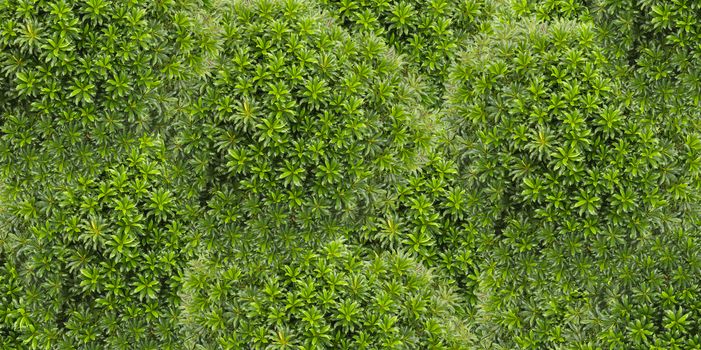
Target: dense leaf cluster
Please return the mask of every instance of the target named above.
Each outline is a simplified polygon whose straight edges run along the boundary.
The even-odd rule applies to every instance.
[[[414,348],[449,349],[460,348],[460,321],[451,319],[450,315],[457,303],[457,295],[448,287],[437,284],[430,271],[404,253],[396,252],[370,253],[336,239],[287,262],[239,264],[237,260],[223,258],[214,260],[194,261],[185,278],[184,298],[186,326],[194,336],[187,341],[212,347],[267,349],[303,348],[364,349]]]
[[[260,193],[280,184],[289,189],[307,189],[326,194],[344,179],[349,185],[363,183],[367,177],[384,173],[389,179],[405,168],[413,166],[418,150],[426,144],[429,133],[422,128],[421,108],[416,102],[416,92],[401,80],[401,60],[389,54],[383,42],[372,35],[362,36],[355,40],[320,14],[309,13],[304,2],[291,1],[285,4],[263,2],[259,7],[237,6],[223,10],[221,26],[223,51],[213,69],[213,77],[203,86],[202,97],[190,106],[187,123],[188,130],[211,131],[203,136],[183,133],[182,146],[205,152],[214,177],[226,176],[239,180],[242,188],[260,184]],[[251,169],[265,159],[255,157],[264,157],[274,169],[266,170]],[[339,197],[332,202],[342,202]]]
[[[389,45],[396,49],[398,53],[405,55],[414,70],[406,72],[413,75],[408,82],[423,89],[422,99],[430,106],[439,106],[442,101],[443,85],[449,68],[461,43],[469,36],[487,25],[492,6],[489,1],[477,0],[400,0],[321,0],[323,7],[334,13],[340,24],[347,28],[351,28],[362,33],[370,32],[384,38]]]
[[[368,32],[354,40],[321,13],[311,11],[304,2],[290,1],[285,3],[263,2],[252,6],[243,4],[220,8],[222,31],[221,55],[213,68],[211,83],[202,84],[203,96],[188,110],[176,144],[184,157],[191,157],[206,206],[195,235],[203,241],[200,260],[182,295],[186,304],[185,333],[196,335],[192,343],[235,348],[270,345],[276,348],[286,346],[364,348],[447,346],[437,313],[429,307],[432,289],[422,280],[404,282],[401,278],[386,280],[383,272],[373,270],[356,275],[365,264],[361,247],[357,254],[343,253],[341,261],[314,261],[308,250],[318,251],[340,237],[353,241],[361,240],[357,232],[374,210],[397,206],[391,202],[395,188],[420,165],[430,143],[433,117],[418,104],[419,95],[402,80],[402,60],[391,54],[379,38]],[[385,287],[390,308],[385,312],[369,312],[370,303]],[[355,318],[326,322],[328,317],[337,317],[340,307],[351,309],[342,312],[361,313]],[[281,289],[264,300],[259,294],[263,288]],[[303,275],[282,278],[289,268],[305,271]],[[310,289],[297,307],[298,290]],[[272,310],[282,319],[271,319],[268,314]],[[339,281],[323,283],[326,275]],[[294,309],[285,306],[291,297]],[[219,271],[208,277],[206,271]],[[216,298],[205,291],[215,291]]]
[[[112,1],[108,0],[0,0],[0,349],[701,349],[701,75],[700,4],[682,0],[211,0]]]
[[[182,238],[190,222],[184,218],[195,217],[188,210],[187,201],[174,191],[168,180],[169,170],[159,158],[163,152],[159,144],[145,137],[127,144],[123,158],[103,166],[92,174],[75,174],[75,178],[45,184],[47,192],[55,195],[34,202],[30,199],[17,203],[16,211],[25,215],[24,224],[14,227],[4,241],[5,253],[13,252],[6,263],[18,276],[17,282],[22,291],[21,297],[13,298],[4,317],[23,344],[40,347],[82,345],[91,348],[130,348],[134,343],[143,348],[173,348],[178,342],[176,330],[179,300],[177,295],[185,262],[193,247]],[[34,218],[38,206],[47,212]]]
[[[583,21],[587,21],[591,20],[591,12],[595,11],[597,0],[530,0],[515,0],[511,2],[511,9],[516,15],[521,17],[526,16],[534,16],[540,21],[546,22],[561,19],[578,19]]]
[[[525,19],[499,28],[465,52],[451,75],[455,85],[451,98],[457,131],[465,141],[463,173],[474,180],[482,199],[480,205],[488,205],[494,221],[478,238],[480,281],[477,293],[485,295],[479,306],[483,317],[489,320],[483,330],[498,343],[530,348],[552,347],[564,343],[588,345],[604,327],[615,337],[602,336],[608,346],[648,346],[652,341],[669,346],[669,340],[662,339],[663,330],[650,324],[647,336],[624,334],[638,323],[662,318],[664,313],[681,312],[664,306],[649,315],[609,311],[631,301],[637,307],[650,307],[651,300],[628,299],[642,283],[651,298],[671,288],[694,294],[699,261],[696,246],[699,218],[698,121],[673,114],[663,118],[645,107],[644,97],[631,88],[632,82],[614,73],[589,24],[559,20],[549,23]],[[664,263],[666,254],[677,257],[673,266]],[[681,334],[675,334],[680,345],[688,339]]]
[[[164,143],[156,130],[167,130],[168,119],[163,115],[180,82],[203,71],[207,45],[192,46],[199,30],[187,20],[197,4],[186,2],[113,2],[98,0],[74,2],[0,1],[0,57],[3,89],[0,96],[2,119],[0,147],[4,215],[2,237],[3,293],[0,335],[5,347],[14,348],[174,348],[179,341],[177,336],[179,280],[188,247],[183,232],[189,224],[188,199],[176,188]]]
[[[403,174],[416,168],[431,139],[431,132],[425,127],[430,117],[417,102],[416,93],[401,80],[401,60],[389,53],[380,38],[369,35],[354,39],[322,15],[309,10],[305,2],[289,1],[285,3],[262,2],[254,6],[242,4],[221,8],[222,51],[212,68],[211,78],[201,85],[200,96],[184,110],[174,147],[193,169],[194,181],[207,212],[201,225],[203,237],[213,249],[236,249],[246,241],[266,255],[269,249],[283,249],[291,252],[338,235],[340,229],[347,231],[358,226],[359,218],[367,215]],[[235,234],[245,231],[244,238],[231,239],[221,236],[221,230]]]

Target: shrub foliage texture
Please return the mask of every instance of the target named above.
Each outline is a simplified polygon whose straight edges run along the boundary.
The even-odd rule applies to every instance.
[[[701,2],[683,0],[0,0],[0,349],[701,349]]]

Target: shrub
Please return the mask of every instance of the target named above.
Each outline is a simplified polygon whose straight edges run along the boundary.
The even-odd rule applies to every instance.
[[[460,340],[460,321],[450,318],[457,297],[449,287],[441,286],[429,270],[404,254],[390,251],[375,253],[336,240],[321,245],[290,260],[265,262],[261,259],[244,263],[227,257],[194,261],[184,280],[183,300],[185,328],[189,333],[188,341],[210,348],[286,349],[291,348],[311,349],[322,348],[345,349],[400,349],[409,348],[462,349],[466,343]],[[447,333],[452,328],[455,333]]]
[[[701,84],[699,65],[699,3],[681,0],[456,0],[128,0],[0,0],[0,349],[240,349],[502,349],[700,349],[701,221]]]
[[[516,16],[521,18],[531,15],[535,15],[536,19],[543,21],[550,21],[560,19],[579,20],[587,22],[592,20],[590,13],[593,3],[597,0],[513,0],[511,6]]]
[[[384,38],[397,52],[406,56],[411,68],[407,73],[420,72],[415,84],[422,87],[424,101],[430,106],[441,106],[444,80],[456,52],[463,41],[476,32],[486,23],[491,11],[490,2],[481,0],[461,0],[457,1],[441,0],[320,0],[322,6],[334,14],[342,26],[361,33],[370,32]]]
[[[436,120],[418,104],[419,94],[404,81],[403,62],[370,32],[355,38],[304,1],[280,2],[222,3],[215,6],[221,22],[221,55],[214,66],[211,80],[201,84],[200,99],[183,110],[176,147],[197,175],[192,187],[201,190],[205,210],[191,238],[202,243],[191,274],[200,274],[204,284],[182,292],[187,303],[187,337],[194,336],[193,343],[213,347],[246,348],[273,344],[270,331],[294,336],[296,345],[356,348],[355,342],[388,346],[399,339],[405,344],[443,344],[438,332],[427,339],[421,332],[424,322],[412,321],[403,314],[395,315],[405,334],[381,338],[373,322],[360,322],[349,328],[336,322],[306,329],[298,314],[276,322],[266,319],[265,308],[250,314],[238,308],[274,305],[278,314],[286,309],[250,293],[278,280],[293,299],[293,287],[303,281],[282,280],[285,265],[298,266],[310,251],[317,252],[328,242],[341,238],[348,240],[349,250],[363,252],[373,244],[363,239],[363,228],[377,212],[394,209],[393,192],[428,161]],[[347,294],[339,286],[327,290],[334,303],[341,303]],[[309,310],[325,315],[331,306],[308,301]],[[242,272],[235,282],[221,280],[232,267]],[[349,297],[349,305],[363,305],[370,296]],[[216,301],[201,290],[223,288]],[[444,172],[451,172],[449,161],[435,160]],[[252,286],[246,295],[238,293],[239,286]],[[244,327],[243,318],[248,316],[251,323]]]
[[[206,72],[206,59],[213,51],[209,41],[189,19],[198,4],[185,1],[138,2],[5,0],[0,2],[0,65],[2,73],[0,99],[0,161],[2,194],[5,231],[0,232],[3,276],[2,323],[0,337],[10,342],[8,346],[24,348],[176,348],[179,279],[188,249],[182,232],[189,224],[191,198],[181,195],[177,180],[172,180],[169,155],[159,134],[169,132],[171,99],[188,79]]]
[[[683,243],[676,234],[698,230],[699,171],[693,165],[699,155],[697,121],[693,118],[685,120],[688,127],[679,127],[642,109],[626,82],[614,74],[597,44],[591,24],[557,21],[551,24],[526,20],[495,28],[495,36],[477,41],[464,55],[451,74],[454,87],[451,100],[454,125],[467,146],[462,171],[481,194],[481,205],[490,209],[484,216],[493,218],[491,228],[482,229],[477,239],[481,277],[477,293],[483,297],[480,305],[488,333],[495,342],[526,347],[548,347],[563,343],[583,345],[597,334],[597,316],[609,290],[613,295],[630,294],[633,285],[617,279],[631,268],[629,256],[649,260],[645,249],[659,243],[679,248]],[[673,271],[651,260],[651,266],[670,278]],[[694,271],[696,264],[685,260],[678,264]]]
[[[290,249],[319,241],[328,233],[332,238],[338,234],[322,227],[357,227],[359,218],[372,212],[375,201],[389,190],[389,186],[420,165],[422,155],[432,136],[427,126],[432,117],[418,104],[416,93],[405,84],[401,72],[402,60],[389,53],[380,38],[369,35],[352,38],[342,29],[314,10],[307,2],[291,0],[283,2],[266,1],[223,3],[215,7],[220,20],[222,50],[213,67],[211,77],[200,84],[199,97],[179,115],[178,134],[174,147],[195,176],[192,187],[201,193],[202,203],[209,208],[203,226],[203,238],[211,245],[226,250],[238,243],[215,232],[231,231],[225,227],[235,227],[253,242],[254,249],[274,247]]]
[[[140,140],[127,140],[119,159],[104,163],[91,173],[69,173],[66,178],[51,177],[51,182],[42,182],[43,197],[33,198],[24,195],[21,201],[11,202],[11,211],[22,219],[14,225],[3,243],[3,251],[13,253],[6,257],[5,267],[15,272],[14,282],[21,291],[21,297],[12,300],[4,317],[23,344],[35,347],[47,347],[130,348],[136,344],[141,348],[177,348],[178,292],[184,264],[192,252],[192,247],[183,239],[185,231],[195,216],[195,202],[180,195],[168,180],[170,170],[161,158],[164,151],[162,142],[143,136]]]
[[[372,214],[365,217],[359,235],[359,244],[386,249],[400,249],[407,252],[426,266],[436,270],[439,275],[446,277],[445,284],[455,285],[461,296],[461,304],[468,309],[477,301],[473,292],[478,277],[477,266],[474,260],[476,250],[475,237],[480,225],[475,219],[478,215],[478,192],[470,189],[469,185],[463,182],[456,163],[450,156],[452,153],[449,133],[440,131],[441,138],[434,141],[436,148],[427,153],[427,162],[420,170],[412,174],[391,189],[390,194],[379,203],[378,207]]]
[[[617,48],[619,53],[629,53],[635,55],[642,55],[646,49],[654,49],[661,46],[676,58],[672,64],[684,64],[683,60],[699,54],[698,39],[697,34],[701,25],[696,20],[701,14],[701,6],[698,2],[659,0],[636,2],[620,0],[596,0],[593,5],[597,18],[597,22],[600,26],[608,47]],[[688,61],[685,65],[691,65],[692,61]]]

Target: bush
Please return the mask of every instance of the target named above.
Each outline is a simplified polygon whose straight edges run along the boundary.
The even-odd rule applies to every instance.
[[[592,19],[590,14],[593,3],[597,0],[530,0],[512,0],[512,8],[515,14],[520,17],[526,17],[533,14],[539,21],[551,21],[559,19],[580,20],[584,22],[591,21]]]
[[[630,294],[634,284],[617,279],[631,269],[629,253],[637,259],[649,259],[644,248],[659,244],[669,244],[671,250],[684,245],[676,234],[698,230],[698,172],[692,164],[698,156],[698,129],[679,127],[646,112],[640,105],[624,80],[613,74],[595,39],[592,25],[558,20],[551,24],[526,20],[495,28],[494,37],[479,41],[465,53],[453,71],[454,89],[451,98],[454,124],[467,145],[463,151],[467,160],[461,168],[482,195],[479,205],[488,207],[493,226],[481,231],[476,248],[481,251],[479,268],[482,274],[477,293],[485,296],[481,303],[482,315],[494,328],[484,327],[496,342],[527,347],[550,347],[564,342],[581,346],[597,335],[597,311],[601,313],[606,291],[617,290],[613,295]],[[653,262],[652,266],[664,275],[674,272]],[[692,271],[698,267],[692,262],[679,262]],[[668,131],[673,128],[682,134],[671,135]]]
[[[177,180],[172,180],[169,154],[160,135],[169,132],[171,100],[186,81],[206,71],[206,59],[211,53],[210,43],[188,19],[200,5],[185,1],[138,2],[76,1],[0,1],[0,63],[3,76],[0,97],[0,164],[2,171],[2,198],[8,218],[2,220],[6,229],[0,232],[3,295],[0,336],[9,348],[177,348],[178,283],[188,251],[182,232],[189,224],[192,200],[181,194]]]
[[[193,250],[183,235],[195,216],[196,203],[180,195],[169,179],[170,170],[161,158],[164,151],[162,142],[143,137],[139,140],[128,141],[120,158],[100,167],[91,174],[69,173],[69,178],[51,177],[52,182],[43,182],[43,197],[37,200],[31,198],[12,203],[11,210],[20,218],[2,244],[5,253],[12,252],[4,263],[15,274],[12,278],[21,292],[21,298],[13,298],[3,316],[21,343],[39,347],[131,348],[135,343],[141,348],[177,348],[178,292],[184,265]]]
[[[457,1],[441,0],[320,0],[321,4],[338,18],[341,25],[351,30],[363,33],[370,32],[384,38],[388,44],[406,57],[412,68],[406,73],[421,72],[414,83],[422,89],[425,103],[434,107],[440,107],[442,103],[443,86],[448,70],[459,47],[468,37],[478,31],[488,20],[491,10],[490,2],[481,0],[461,0]]]
[[[463,349],[466,343],[460,340],[460,321],[451,318],[457,297],[450,288],[442,287],[429,270],[414,260],[399,252],[372,253],[337,240],[329,242],[285,262],[265,262],[260,259],[242,264],[233,258],[195,260],[185,277],[183,295],[185,328],[190,335],[188,341],[210,348],[284,349],[288,348],[383,349],[423,348],[440,349]],[[455,333],[447,333],[452,326]]]
[[[0,0],[0,349],[322,349],[700,349],[701,221],[701,88],[697,15],[701,8],[695,1],[561,0],[161,0],[157,1],[61,0]]]
[[[196,101],[182,109],[177,127],[180,131],[174,147],[195,176],[192,188],[199,191],[203,205],[209,207],[203,237],[212,245],[226,250],[237,242],[214,233],[235,226],[254,242],[267,242],[272,246],[288,249],[322,240],[328,232],[331,238],[338,234],[322,227],[357,228],[359,218],[372,212],[375,202],[389,190],[391,185],[419,166],[423,154],[432,137],[427,123],[432,117],[417,103],[417,94],[405,84],[401,72],[402,60],[389,53],[380,38],[369,35],[353,38],[305,2],[293,0],[284,2],[222,3],[216,12],[221,19],[221,53],[213,66],[211,78],[201,83]],[[253,247],[265,249],[269,246],[255,243]]]
[[[694,33],[698,33],[701,25],[696,20],[701,14],[701,5],[696,2],[660,0],[645,1],[640,3],[618,0],[596,0],[593,5],[598,22],[602,30],[607,46],[618,48],[620,53],[625,53],[629,52],[633,55],[642,55],[645,49],[657,46],[662,46],[675,56],[695,56],[699,55],[698,38]],[[677,57],[673,64],[683,64],[682,57]],[[685,64],[691,64],[691,60]]]
[[[428,153],[426,164],[418,171],[412,174],[391,189],[391,196],[383,200],[377,210],[363,219],[358,242],[366,246],[388,249],[401,249],[411,254],[423,264],[433,269],[442,276],[447,277],[445,283],[456,287],[460,293],[462,305],[467,308],[475,303],[474,289],[478,276],[476,264],[474,260],[476,233],[481,224],[475,220],[480,210],[476,204],[479,202],[478,193],[461,180],[456,162],[450,157],[452,153],[449,139],[433,141],[438,146]],[[442,138],[450,138],[449,134],[442,130]]]

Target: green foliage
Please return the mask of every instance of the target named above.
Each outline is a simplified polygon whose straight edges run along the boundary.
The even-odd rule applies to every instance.
[[[217,11],[221,19],[221,53],[213,67],[211,77],[200,84],[199,97],[183,110],[178,127],[180,131],[174,145],[193,173],[192,190],[200,195],[208,210],[203,237],[209,246],[225,249],[234,248],[240,241],[224,239],[217,232],[236,225],[252,241],[268,243],[253,245],[265,251],[270,247],[311,244],[329,234],[332,238],[338,235],[327,227],[343,227],[346,231],[357,225],[358,219],[373,211],[374,201],[405,173],[418,167],[420,158],[432,137],[426,121],[431,118],[417,102],[417,94],[403,81],[401,73],[402,61],[388,52],[381,39],[369,34],[353,38],[305,3],[296,1],[223,4]]]
[[[622,83],[605,70],[605,58],[592,41],[592,27],[563,22],[550,25],[534,23],[523,29],[505,29],[503,35],[509,37],[467,52],[462,62],[454,71],[456,86],[453,98],[457,116],[455,123],[464,137],[476,139],[475,145],[466,149],[472,159],[468,169],[484,183],[486,194],[496,204],[506,204],[499,210],[533,211],[538,219],[548,222],[560,219],[559,213],[584,219],[594,217],[606,222],[624,223],[653,220],[648,214],[674,201],[693,202],[694,198],[683,193],[673,194],[674,189],[693,187],[694,177],[682,179],[677,176],[685,167],[675,167],[678,154],[683,154],[684,145],[671,144],[656,130],[668,126],[665,121],[652,120],[627,96],[619,93]],[[477,50],[490,52],[488,62],[474,54]],[[672,168],[653,176],[651,170]]]
[[[590,12],[592,5],[596,0],[512,0],[512,8],[515,14],[520,17],[531,15],[535,15],[536,18],[541,21],[549,21],[559,19],[578,19],[584,21],[591,21]]]
[[[679,59],[685,58],[698,57],[700,50],[698,46],[698,34],[701,24],[697,21],[701,13],[701,4],[694,1],[682,1],[656,0],[636,2],[616,0],[596,0],[594,6],[597,17],[599,23],[607,45],[618,49],[620,53],[630,52],[631,55],[641,55],[647,50],[664,49],[672,57]],[[672,65],[682,64],[680,60],[675,60]]]
[[[449,349],[465,349],[459,320],[450,319],[458,298],[450,288],[436,283],[431,272],[405,254],[391,251],[376,253],[350,246],[338,240],[329,242],[290,259],[283,259],[271,263],[255,260],[243,264],[237,260],[224,257],[218,259],[196,260],[185,277],[183,293],[185,327],[192,336],[188,341],[206,348],[247,349],[400,349],[412,348]]]
[[[0,325],[0,346],[4,349],[18,348],[21,343],[19,340],[19,332],[15,331],[15,328],[20,328],[26,320],[26,312],[17,308],[18,302],[22,295],[22,288],[18,280],[18,276],[15,266],[9,262],[5,261],[4,252],[0,251],[1,263],[4,264],[0,268],[0,316],[4,320]],[[10,318],[14,318],[14,322],[9,322]],[[4,235],[1,231],[0,235]]]
[[[398,53],[405,55],[414,70],[409,70],[409,74],[417,71],[422,74],[413,79],[424,92],[423,98],[429,105],[440,106],[442,102],[443,84],[449,68],[461,43],[484,26],[491,11],[490,1],[475,0],[321,0],[322,5],[335,15],[343,26],[362,33],[370,32],[384,38],[389,45],[396,49]]]
[[[0,0],[0,349],[701,349],[701,132],[700,5],[695,1],[673,0],[207,0],[114,1],[108,0]]]
[[[43,182],[42,197],[24,195],[11,202],[10,211],[19,219],[3,243],[5,253],[12,252],[4,266],[11,271],[12,285],[22,290],[22,296],[5,305],[9,309],[4,317],[24,346],[44,348],[48,347],[129,348],[135,344],[143,348],[177,348],[177,320],[179,299],[177,295],[183,268],[192,249],[182,238],[194,214],[189,211],[195,203],[179,195],[168,179],[169,169],[161,158],[164,151],[162,142],[143,137],[126,144],[118,159],[108,164],[101,164],[94,172],[87,174],[72,174],[72,178],[51,178],[52,182]]]
[[[670,120],[666,122],[669,127],[665,130],[666,138],[677,138],[677,143],[682,143],[687,134],[698,130],[699,108],[701,104],[701,71],[697,63],[701,53],[698,35],[701,28],[697,21],[701,13],[701,6],[698,2],[678,1],[645,1],[637,5],[627,2],[603,0],[597,2],[595,9],[595,20],[598,25],[598,35],[601,39],[608,56],[617,62],[615,69],[619,75],[630,81],[630,91],[639,102],[640,108],[653,118],[659,118],[663,115]]]
[[[478,274],[476,265],[473,258],[477,228],[482,224],[473,220],[478,214],[476,191],[470,189],[460,178],[457,165],[448,155],[445,148],[437,148],[428,153],[426,164],[417,172],[409,175],[386,196],[379,201],[377,210],[364,218],[364,223],[359,234],[359,244],[386,249],[401,249],[411,254],[425,265],[436,270],[442,276],[446,277],[444,283],[455,286],[460,292],[462,305],[468,309],[477,299],[473,293]],[[434,142],[447,148],[450,144],[444,139]]]
[[[196,204],[178,189],[178,181],[172,179],[168,152],[158,133],[168,131],[170,100],[183,82],[204,72],[206,59],[211,50],[189,19],[197,4],[188,2],[32,1],[0,1],[0,59],[3,88],[0,97],[0,159],[4,216],[0,260],[3,267],[3,312],[0,336],[19,348],[177,348],[178,283],[189,249],[181,231],[191,224],[189,207]]]
[[[480,233],[478,244],[481,278],[477,294],[485,294],[482,315],[490,320],[485,330],[496,342],[529,348],[552,347],[559,343],[585,345],[580,339],[591,339],[598,329],[600,303],[606,300],[604,293],[612,288],[626,295],[632,286],[617,279],[631,267],[621,252],[629,251],[636,259],[651,259],[643,253],[654,241],[677,248],[684,242],[672,238],[674,233],[698,231],[699,173],[688,166],[700,155],[692,145],[699,138],[698,127],[679,126],[646,111],[629,91],[628,82],[612,74],[591,26],[575,22],[557,21],[553,23],[522,21],[496,28],[493,37],[480,41],[466,52],[451,76],[455,84],[451,102],[454,109],[454,124],[465,141],[463,173],[473,178],[482,198],[479,205],[488,207],[493,226]],[[684,260],[677,267],[695,271],[697,264]],[[673,273],[651,260],[652,267],[664,275]]]

